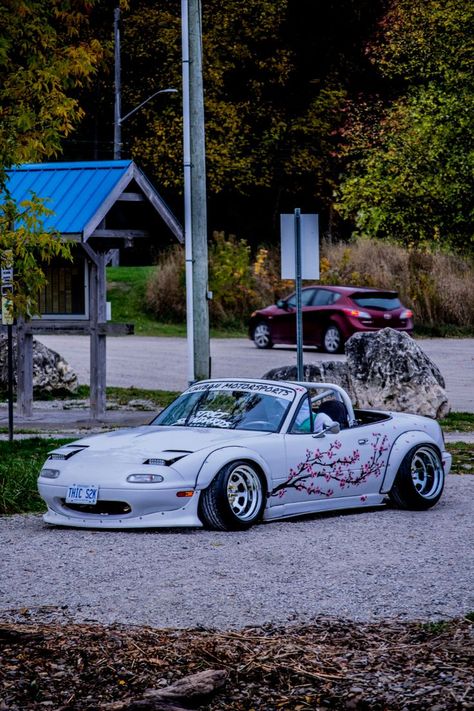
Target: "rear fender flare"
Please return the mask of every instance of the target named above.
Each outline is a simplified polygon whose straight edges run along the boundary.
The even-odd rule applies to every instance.
[[[418,445],[431,445],[441,456],[442,454],[438,443],[424,431],[409,431],[400,435],[395,441],[391,449],[385,472],[385,475],[379,493],[388,494],[391,490],[400,466],[406,454],[414,447]]]
[[[269,491],[271,487],[271,475],[265,460],[255,451],[242,447],[232,446],[215,450],[208,455],[204,461],[198,473],[196,480],[196,488],[200,490],[207,488],[221,468],[232,461],[243,460],[256,465],[262,474],[265,481],[266,490]]]

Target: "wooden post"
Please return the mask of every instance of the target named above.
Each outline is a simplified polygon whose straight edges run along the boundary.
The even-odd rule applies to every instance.
[[[16,330],[17,338],[17,412],[20,417],[32,417],[33,395],[33,335],[26,327],[24,319],[18,317]]]
[[[93,419],[99,419],[104,416],[106,409],[106,336],[105,332],[106,314],[106,285],[105,270],[107,253],[94,253],[95,258],[91,265],[90,274],[90,323],[91,327],[90,340],[90,399],[91,415]]]

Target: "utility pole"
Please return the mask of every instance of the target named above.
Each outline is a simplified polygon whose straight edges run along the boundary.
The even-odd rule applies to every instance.
[[[121,160],[121,70],[120,34],[120,7],[114,8],[114,89],[115,93],[114,110],[114,160]]]
[[[208,262],[206,188],[205,141],[202,63],[201,10],[200,0],[182,0],[182,51],[183,73],[183,124],[185,236],[187,308],[188,364],[188,378],[190,382],[210,377],[209,311],[208,306]]]

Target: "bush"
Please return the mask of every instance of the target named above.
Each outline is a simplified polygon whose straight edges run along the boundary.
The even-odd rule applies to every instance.
[[[431,253],[408,249],[386,241],[360,238],[350,243],[322,243],[320,282],[324,284],[366,286],[397,290],[404,304],[414,311],[416,325],[438,330],[441,336],[446,325],[472,330],[474,326],[474,268],[472,263],[459,257],[437,252]],[[247,243],[232,236],[227,237],[222,233],[214,233],[209,249],[209,284],[214,296],[210,304],[210,319],[213,327],[236,328],[244,327],[252,311],[274,302],[294,290],[294,281],[281,281],[279,247],[259,248],[254,258]],[[184,322],[186,311],[184,249],[180,246],[175,246],[163,256],[147,284],[146,306],[158,320],[166,322]]]
[[[321,264],[321,283],[366,286],[398,290],[404,304],[411,308],[417,325],[434,326],[451,325],[468,329],[474,328],[474,268],[472,263],[459,257],[438,252],[432,253],[406,249],[386,241],[361,238],[348,244],[323,244]]]
[[[269,258],[269,251],[261,247],[253,261],[250,249],[245,240],[239,240],[234,236],[225,237],[223,232],[215,232],[209,248],[209,287],[213,294],[213,298],[210,302],[210,319],[212,327],[241,328],[246,324],[251,311],[273,300],[275,288],[278,282],[275,273],[275,265]],[[182,246],[175,246],[165,254],[159,262],[155,271],[148,281],[146,293],[146,305],[156,318],[164,322],[184,321],[186,314],[185,273],[184,250]]]

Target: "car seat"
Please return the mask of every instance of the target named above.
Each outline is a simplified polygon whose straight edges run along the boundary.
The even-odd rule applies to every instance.
[[[318,407],[316,412],[326,414],[334,421],[339,423],[342,428],[349,428],[349,420],[346,406],[342,402],[335,400],[328,400],[321,403]]]

